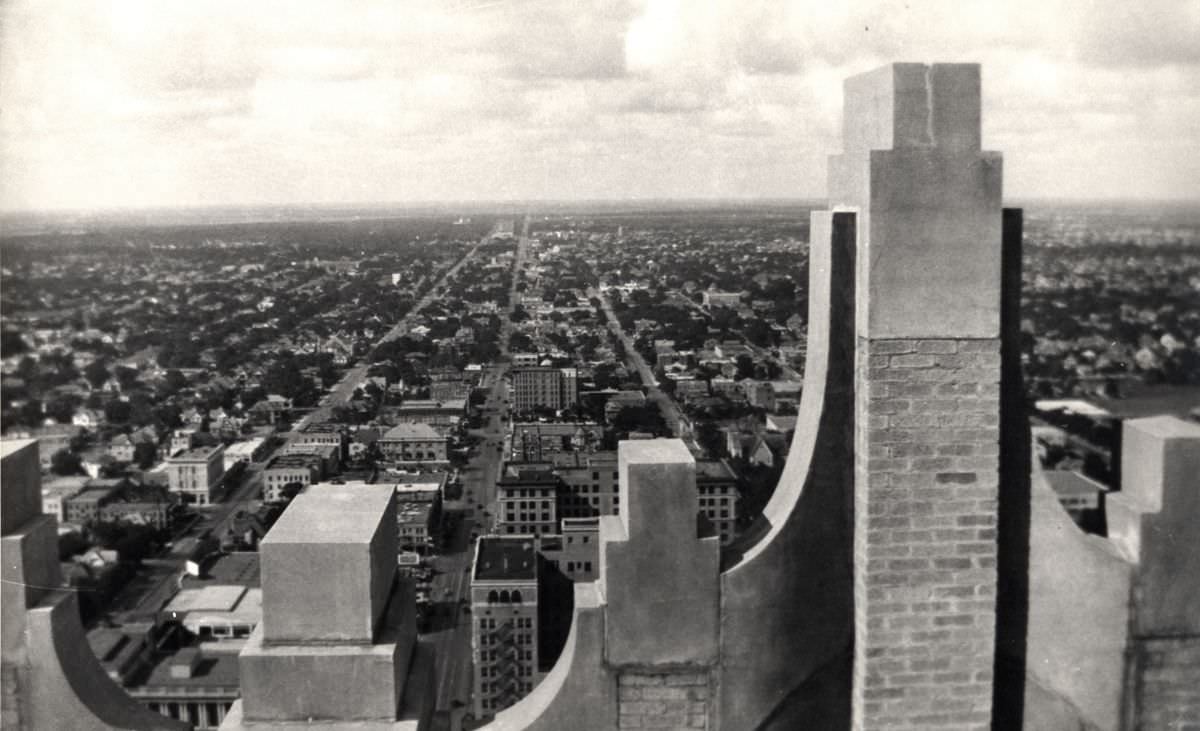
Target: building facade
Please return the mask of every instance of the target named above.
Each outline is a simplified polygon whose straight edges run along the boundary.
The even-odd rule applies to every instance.
[[[181,451],[167,460],[169,490],[178,494],[185,503],[200,505],[207,505],[213,503],[224,472],[223,454],[225,448],[221,445],[209,447],[198,447]]]
[[[537,537],[556,534],[558,530],[557,515],[557,498],[559,486],[559,477],[545,465],[535,468],[522,465],[508,467],[497,483],[498,513],[496,517],[496,531],[502,535],[532,535]]]
[[[517,412],[523,412],[538,408],[560,410],[573,407],[578,401],[578,379],[576,369],[562,369],[550,367],[523,367],[512,369],[511,374],[513,409]]]
[[[423,423],[402,423],[389,430],[377,442],[378,447],[385,460],[391,463],[417,466],[444,464],[447,460],[448,439],[431,426]]]

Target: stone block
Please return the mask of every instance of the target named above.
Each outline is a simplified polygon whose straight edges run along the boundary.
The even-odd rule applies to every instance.
[[[1109,496],[1110,535],[1120,548],[1137,563],[1136,579],[1138,600],[1135,604],[1136,631],[1141,635],[1200,634],[1200,560],[1200,521],[1200,425],[1169,416],[1127,420],[1124,425],[1122,444],[1122,483],[1120,492]]]
[[[860,294],[857,322],[860,336],[899,339],[900,352],[911,352],[913,338],[992,338],[998,336],[999,310],[1002,166],[999,154],[980,151],[980,87],[978,66],[969,64],[895,64],[849,79],[845,86],[844,153],[829,160],[829,196],[831,205],[861,208],[857,290]]]
[[[260,545],[263,593],[263,641],[267,643],[340,642],[369,643],[392,589],[396,576],[397,533],[393,489],[385,485],[332,485],[298,495]]]
[[[37,440],[6,440],[0,443],[0,534],[6,535],[22,526],[30,519],[42,512],[41,498],[40,466]]]
[[[614,666],[634,665],[707,664],[716,660],[718,641],[718,597],[719,543],[717,537],[697,538],[696,519],[699,508],[694,459],[679,439],[621,442],[618,452],[622,517],[601,521],[601,574],[607,606],[605,628],[607,661]]]
[[[377,641],[366,645],[334,644],[267,644],[262,624],[253,633],[239,657],[240,680],[243,698],[242,714],[246,721],[257,722],[320,720],[368,720],[395,721],[416,644],[415,602],[409,586],[397,584]]]
[[[8,658],[21,646],[26,610],[35,606],[41,598],[61,585],[62,579],[58,558],[57,539],[57,522],[53,516],[38,515],[16,530],[5,534],[2,539],[2,582],[0,592],[3,610],[3,657]]]

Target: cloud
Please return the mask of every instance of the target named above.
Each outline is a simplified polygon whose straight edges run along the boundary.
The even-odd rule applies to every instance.
[[[1018,194],[1193,195],[1200,181],[1196,119],[1200,113],[1200,4],[1190,0],[1153,0],[1134,6],[1058,0],[939,0],[836,3],[781,0],[343,0],[203,0],[9,0],[0,11],[0,208],[156,204],[224,200],[235,202],[527,196],[823,195],[825,155],[839,149],[842,80],[890,60],[980,61],[984,68],[984,144],[1006,151],[1010,193]]]

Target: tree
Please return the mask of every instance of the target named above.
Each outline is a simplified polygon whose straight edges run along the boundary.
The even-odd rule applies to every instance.
[[[158,452],[156,445],[149,441],[143,441],[136,444],[134,448],[133,460],[139,469],[148,469],[154,465],[157,460]]]
[[[98,358],[87,365],[84,369],[84,376],[93,388],[100,388],[109,378],[110,374],[106,364],[103,359]]]
[[[61,424],[71,423],[74,414],[83,401],[80,398],[71,394],[61,396],[57,397],[46,404],[46,414]]]
[[[66,476],[83,474],[82,460],[78,455],[65,449],[61,449],[52,455],[51,460],[51,470],[55,475]]]
[[[115,376],[123,389],[127,390],[131,388],[137,383],[138,379],[139,373],[136,369],[118,365],[115,369]]]
[[[755,366],[753,358],[749,355],[744,353],[736,356],[736,378],[739,380],[753,378],[755,375]]]
[[[116,423],[125,423],[129,421],[132,411],[132,406],[127,402],[118,399],[114,399],[105,403],[104,410],[105,416],[109,422]]]

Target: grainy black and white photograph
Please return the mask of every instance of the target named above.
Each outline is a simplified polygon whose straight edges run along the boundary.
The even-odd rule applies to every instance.
[[[1200,1],[904,0],[0,0],[0,336],[3,730],[433,731],[1197,731],[1200,727]]]

